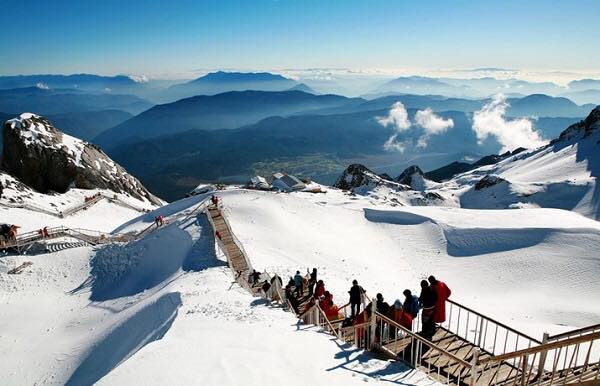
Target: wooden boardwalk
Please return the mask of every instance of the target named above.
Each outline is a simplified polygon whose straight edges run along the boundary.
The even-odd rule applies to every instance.
[[[495,356],[473,342],[444,327],[438,327],[434,336],[429,341],[418,334],[400,326],[392,320],[376,312],[372,318],[361,325],[341,328],[342,320],[330,322],[317,305],[313,305],[306,286],[300,298],[299,317],[307,322],[321,326],[348,343],[353,343],[359,348],[378,351],[390,358],[403,361],[411,366],[424,372],[431,378],[447,385],[465,386],[554,385],[600,385],[600,362],[591,361],[588,353],[585,365],[570,365],[562,369],[556,369],[556,363],[552,370],[536,368],[542,351],[545,355],[554,354],[561,358],[563,347],[565,362],[571,348],[578,353],[582,344],[590,344],[590,349],[597,338],[600,342],[600,332],[591,331],[590,336],[566,339],[563,344],[553,343],[544,345],[540,342],[532,342],[539,346]],[[253,269],[242,246],[218,206],[207,207],[209,220],[214,229],[216,241],[225,255],[237,281],[254,295],[261,293],[260,286],[264,278],[254,285],[250,284],[248,278]],[[495,321],[465,307],[463,312],[475,312],[481,326]],[[528,337],[498,322],[500,328],[506,328],[522,337]],[[551,351],[559,347],[561,351]]]

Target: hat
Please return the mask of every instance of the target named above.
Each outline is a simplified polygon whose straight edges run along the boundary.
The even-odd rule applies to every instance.
[[[398,298],[394,303],[394,308],[399,309],[403,308],[402,307],[402,303]]]

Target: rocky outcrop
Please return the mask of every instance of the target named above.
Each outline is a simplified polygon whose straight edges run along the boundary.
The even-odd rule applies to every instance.
[[[408,190],[410,187],[391,181],[388,175],[378,175],[363,165],[361,164],[350,164],[338,179],[334,185],[334,187],[345,190],[350,190],[364,186],[388,186],[397,190]]]
[[[506,180],[498,176],[492,175],[487,175],[482,178],[482,179],[478,181],[474,188],[476,190],[481,190],[498,184],[504,182],[506,182]]]
[[[125,193],[142,200],[146,199],[155,205],[162,205],[161,201],[150,193],[137,179],[130,175],[119,165],[113,161],[100,149],[96,146],[65,134],[56,128],[46,118],[25,112],[17,118],[9,120],[5,123],[3,136],[4,142],[2,157],[2,169],[39,192],[46,193],[53,191],[63,193],[72,187],[84,189],[108,189],[118,193]]]
[[[407,168],[397,177],[396,181],[400,183],[405,185],[412,186],[413,178],[417,176],[419,176],[423,177],[424,175],[423,171],[421,170],[419,166],[415,165],[412,165]]]
[[[567,140],[584,138],[590,136],[594,132],[600,129],[600,106],[596,106],[584,120],[570,126],[561,133],[559,137],[551,142],[551,145],[563,141],[567,141]]]

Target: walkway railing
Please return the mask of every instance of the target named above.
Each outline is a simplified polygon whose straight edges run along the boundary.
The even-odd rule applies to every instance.
[[[351,342],[359,349],[376,350],[393,359],[402,361],[414,368],[419,369],[443,384],[476,386],[483,385],[541,385],[545,386],[574,384],[578,382],[600,379],[600,358],[598,354],[600,341],[600,324],[553,336],[547,336],[541,341],[452,300],[447,300],[446,321],[440,327],[444,333],[441,338],[430,340],[402,326],[390,318],[375,311],[364,322],[342,328],[342,320],[330,321],[316,300],[307,310],[301,310],[299,317],[304,323],[319,326],[345,342]],[[238,282],[253,295],[257,293],[247,279],[247,275],[240,275],[229,256],[229,250],[223,241],[216,237],[217,243],[228,259],[228,263]],[[215,208],[223,219],[227,235],[243,256],[244,265],[251,267],[248,256],[219,208]],[[279,292],[277,296],[292,308],[288,300]],[[208,219],[215,230],[217,229],[210,214]],[[270,281],[271,276],[266,272],[264,276]],[[420,319],[416,318],[414,323],[418,326]]]

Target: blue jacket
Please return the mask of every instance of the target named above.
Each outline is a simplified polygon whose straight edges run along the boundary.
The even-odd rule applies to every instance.
[[[298,287],[302,285],[303,283],[303,278],[300,274],[296,274],[294,277],[295,286]]]
[[[419,303],[419,298],[415,295],[411,295],[411,297],[406,299],[405,300],[404,309],[415,317],[417,316],[420,308]]]

